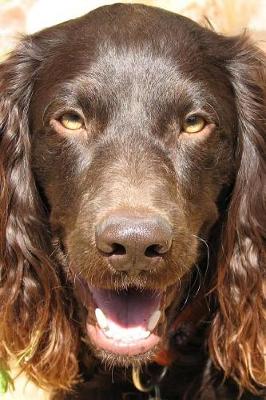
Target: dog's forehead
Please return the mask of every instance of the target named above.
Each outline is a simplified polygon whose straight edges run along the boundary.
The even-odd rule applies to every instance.
[[[92,80],[101,84],[111,84],[114,88],[114,83],[121,82],[125,85],[134,80],[140,82],[144,80],[149,85],[163,81],[166,86],[173,87],[176,83],[177,78],[194,78],[198,81],[204,79],[208,73],[208,66],[209,58],[204,51],[205,44],[201,43],[200,33],[195,41],[195,35],[203,30],[199,25],[184,17],[157,8],[135,5],[120,4],[102,7],[82,17],[46,30],[36,36],[37,42],[43,43],[47,53],[44,59],[41,70],[41,80],[52,84],[87,76]]]
[[[48,29],[36,35],[37,43],[42,44],[46,54],[38,75],[36,85],[38,96],[38,107],[45,109],[48,103],[65,95],[80,98],[90,98],[94,96],[102,102],[112,99],[112,105],[118,106],[135,103],[148,108],[150,104],[171,104],[181,97],[186,100],[192,98],[200,105],[203,100],[213,104],[212,98],[216,99],[227,81],[226,73],[213,62],[214,57],[210,56],[206,39],[215,40],[216,36],[209,32],[205,35],[206,30],[185,17],[156,8],[139,5],[119,4],[100,8],[82,17]]]
[[[133,37],[135,42],[141,41],[143,37],[147,36],[150,38],[169,37],[173,34],[177,34],[182,35],[182,31],[186,37],[189,32],[194,39],[193,31],[198,31],[202,28],[190,19],[178,14],[167,11],[156,7],[152,7],[139,4],[114,4],[98,8],[78,19],[69,22],[77,28],[80,26],[84,35],[92,33],[99,42],[99,38],[113,37],[128,40]]]
[[[99,8],[82,17],[48,29],[35,36],[38,44],[38,39],[45,44],[49,51],[44,62],[50,69],[52,61],[62,61],[55,63],[61,67],[64,62],[64,71],[68,72],[69,67],[73,71],[84,68],[88,63],[96,65],[97,60],[99,70],[99,59],[104,69],[115,65],[117,73],[120,67],[127,66],[133,68],[141,63],[148,68],[155,62],[158,72],[170,66],[170,60],[176,63],[182,64],[184,69],[188,68],[193,69],[193,65],[197,64],[197,69],[201,68],[199,64],[207,63],[204,44],[201,39],[201,33],[205,31],[199,25],[184,17],[161,9],[140,5],[117,4]]]
[[[81,71],[81,75],[85,72],[90,81],[94,81],[95,85],[109,87],[117,89],[122,85],[128,89],[133,85],[136,90],[138,86],[147,86],[147,90],[152,91],[155,87],[159,87],[163,84],[165,89],[167,85],[169,90],[173,89],[177,82],[177,78],[181,78],[184,75],[182,69],[182,63],[178,63],[162,51],[158,53],[154,52],[150,43],[144,43],[138,46],[125,43],[125,45],[118,46],[111,41],[107,41],[98,45],[96,55],[93,61],[88,60],[88,65],[86,71]]]

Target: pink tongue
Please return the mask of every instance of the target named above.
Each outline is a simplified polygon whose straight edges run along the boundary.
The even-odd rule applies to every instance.
[[[103,311],[107,318],[125,328],[137,326],[146,328],[149,320],[153,312],[159,309],[161,298],[161,292],[148,290],[139,291],[132,289],[117,292],[113,290],[107,290],[90,287],[90,290],[97,307]]]

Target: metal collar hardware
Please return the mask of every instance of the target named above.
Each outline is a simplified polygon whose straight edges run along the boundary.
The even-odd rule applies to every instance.
[[[141,376],[141,372],[139,367],[133,367],[132,372],[132,379],[135,386],[141,392],[150,393],[149,400],[162,400],[161,398],[159,385],[160,383],[163,379],[169,367],[163,366],[159,374],[149,374],[149,379],[145,382],[144,382],[142,377]]]

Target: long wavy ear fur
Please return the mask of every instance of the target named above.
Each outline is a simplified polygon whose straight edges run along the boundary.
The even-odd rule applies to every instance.
[[[219,302],[219,308],[214,320],[210,341],[210,346],[214,360],[225,372],[226,376],[231,376],[237,381],[241,388],[245,388],[254,393],[264,392],[266,383],[266,242],[266,101],[265,56],[251,44],[244,34],[237,38],[223,38],[223,47],[227,51],[226,67],[229,72],[238,112],[238,133],[236,157],[238,168],[235,184],[229,207],[218,271],[218,278],[217,291]],[[221,50],[222,55],[225,50]]]
[[[57,265],[51,256],[52,252],[47,221],[31,170],[30,149],[31,145],[28,123],[28,110],[35,77],[42,60],[40,52],[31,39],[27,37],[0,67],[0,262],[0,357],[15,357],[20,360],[21,366],[38,384],[56,388],[66,388],[71,385],[77,374],[76,341],[75,333],[71,326],[71,305],[67,304],[65,295]]]

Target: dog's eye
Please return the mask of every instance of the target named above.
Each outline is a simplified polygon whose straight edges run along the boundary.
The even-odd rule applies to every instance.
[[[197,133],[201,131],[205,127],[206,123],[205,119],[203,117],[196,115],[191,115],[193,116],[189,116],[185,121],[183,125],[183,131],[187,133]]]
[[[69,130],[78,130],[82,128],[84,124],[83,119],[78,115],[74,113],[66,113],[59,120],[63,126],[65,128]]]

